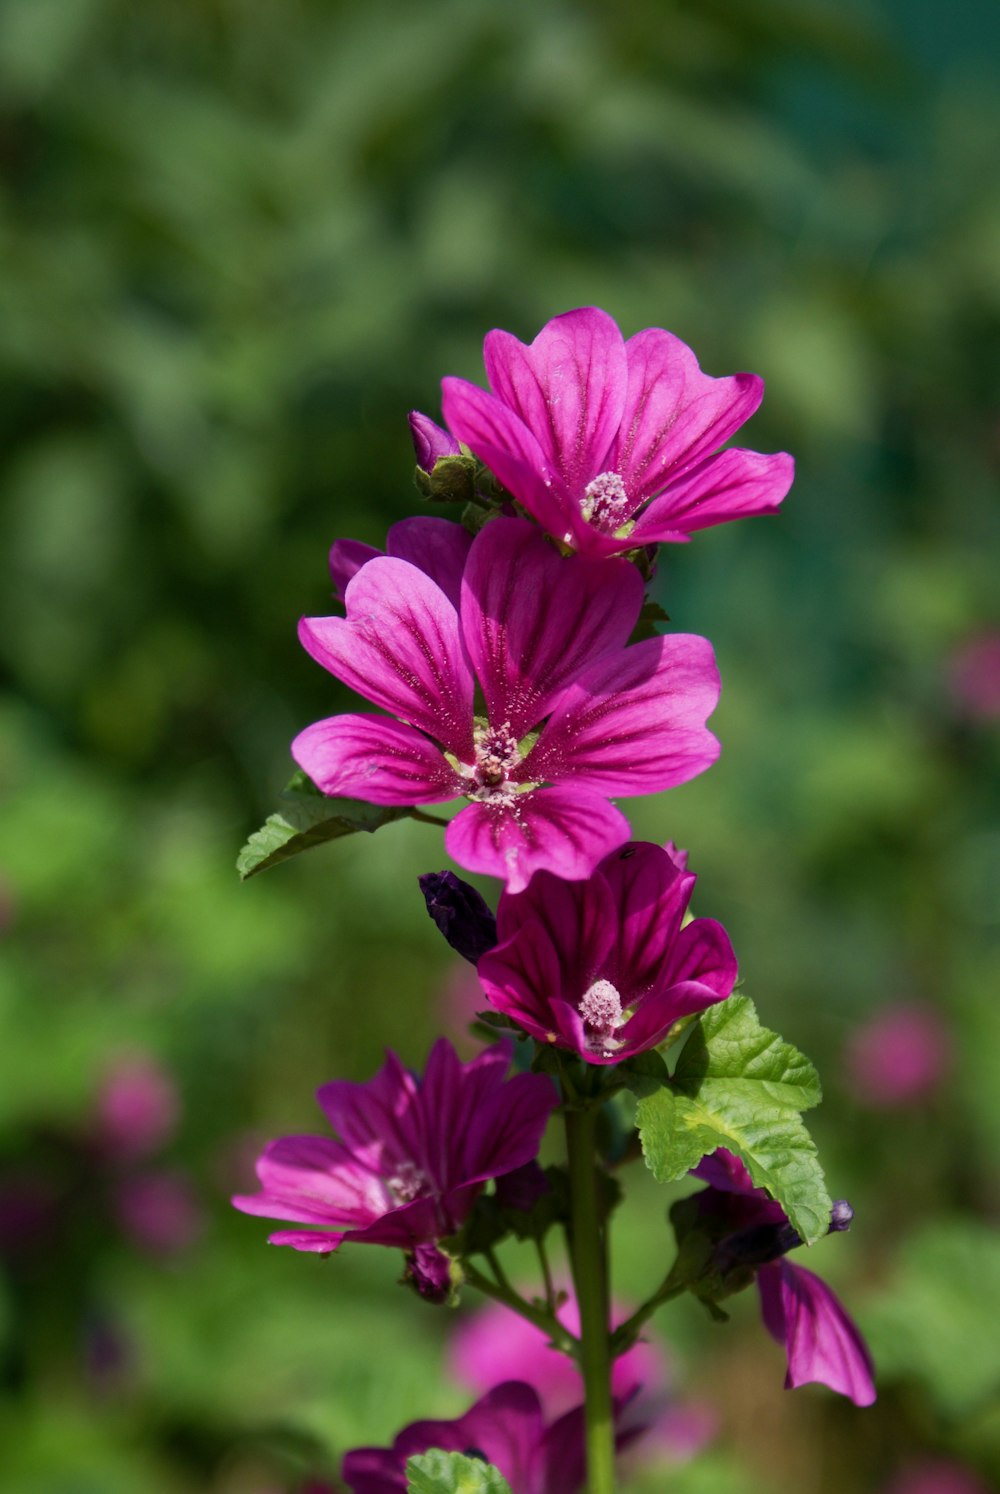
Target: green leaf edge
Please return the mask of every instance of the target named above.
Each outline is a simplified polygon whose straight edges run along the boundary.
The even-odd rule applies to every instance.
[[[480,1459],[438,1449],[432,1449],[424,1453],[410,1457],[406,1464],[407,1489],[414,1494],[512,1494],[510,1486],[497,1467]]]

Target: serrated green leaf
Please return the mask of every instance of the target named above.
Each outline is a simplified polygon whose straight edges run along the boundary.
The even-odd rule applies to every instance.
[[[647,1164],[659,1181],[678,1181],[707,1154],[724,1146],[743,1160],[756,1186],[763,1187],[779,1202],[802,1239],[810,1244],[827,1233],[831,1204],[813,1142],[800,1118],[800,1112],[820,1102],[821,1090],[815,1069],[801,1053],[759,1023],[753,1003],[746,996],[733,996],[703,1013],[692,1029],[669,1085],[640,1100],[636,1118]]]
[[[453,1452],[432,1450],[410,1458],[406,1464],[407,1488],[415,1494],[511,1494],[510,1486],[496,1467],[480,1459]]]
[[[405,806],[380,806],[357,800],[324,796],[305,774],[297,773],[282,795],[282,805],[249,839],[237,858],[237,869],[242,881],[322,843],[363,831],[371,833],[387,824],[410,815],[411,809]]]

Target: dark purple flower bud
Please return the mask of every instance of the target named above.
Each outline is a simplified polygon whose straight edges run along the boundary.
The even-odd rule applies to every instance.
[[[428,417],[420,412],[411,411],[408,418],[417,462],[420,468],[430,473],[440,457],[457,455],[461,452],[458,442]]]
[[[719,1267],[724,1273],[737,1266],[760,1266],[778,1259],[802,1244],[801,1237],[787,1221],[774,1221],[752,1226],[734,1233],[719,1242],[716,1257]]]
[[[474,964],[497,943],[496,918],[478,891],[449,871],[421,875],[419,880],[429,914],[450,946],[464,958]]]
[[[531,1161],[496,1180],[496,1198],[500,1207],[527,1213],[539,1199],[550,1191],[550,1183],[537,1161]]]
[[[452,1291],[451,1261],[448,1256],[432,1243],[420,1243],[406,1257],[406,1267],[403,1280],[412,1285],[423,1299],[437,1305],[442,1305],[448,1301]]]

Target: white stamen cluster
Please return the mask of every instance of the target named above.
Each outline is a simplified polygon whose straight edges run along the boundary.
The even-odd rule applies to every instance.
[[[620,993],[612,983],[605,979],[599,979],[591,985],[580,1000],[579,1011],[587,1028],[591,1045],[596,1051],[609,1052],[621,1045],[612,1036],[622,1024],[623,1014]]]
[[[387,1179],[387,1186],[396,1204],[405,1204],[430,1191],[429,1179],[413,1162],[405,1160],[400,1163],[392,1176]]]
[[[610,471],[598,475],[585,488],[581,509],[583,517],[587,522],[604,531],[614,532],[628,517],[629,503],[623,479],[617,472]]]

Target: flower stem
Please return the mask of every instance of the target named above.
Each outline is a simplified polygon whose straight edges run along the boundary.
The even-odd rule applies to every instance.
[[[567,1109],[565,1116],[571,1196],[571,1217],[569,1239],[573,1278],[580,1316],[581,1334],[579,1356],[585,1391],[587,1469],[589,1494],[615,1494],[613,1406],[612,1408],[607,1257],[599,1209],[598,1176],[595,1164],[597,1110],[591,1108]]]
[[[501,1303],[546,1333],[556,1347],[566,1354],[576,1357],[578,1352],[578,1341],[555,1317],[553,1313],[527,1302],[510,1286],[505,1277],[503,1281],[494,1281],[481,1272],[466,1259],[463,1263],[463,1272],[467,1283],[487,1296]]]

